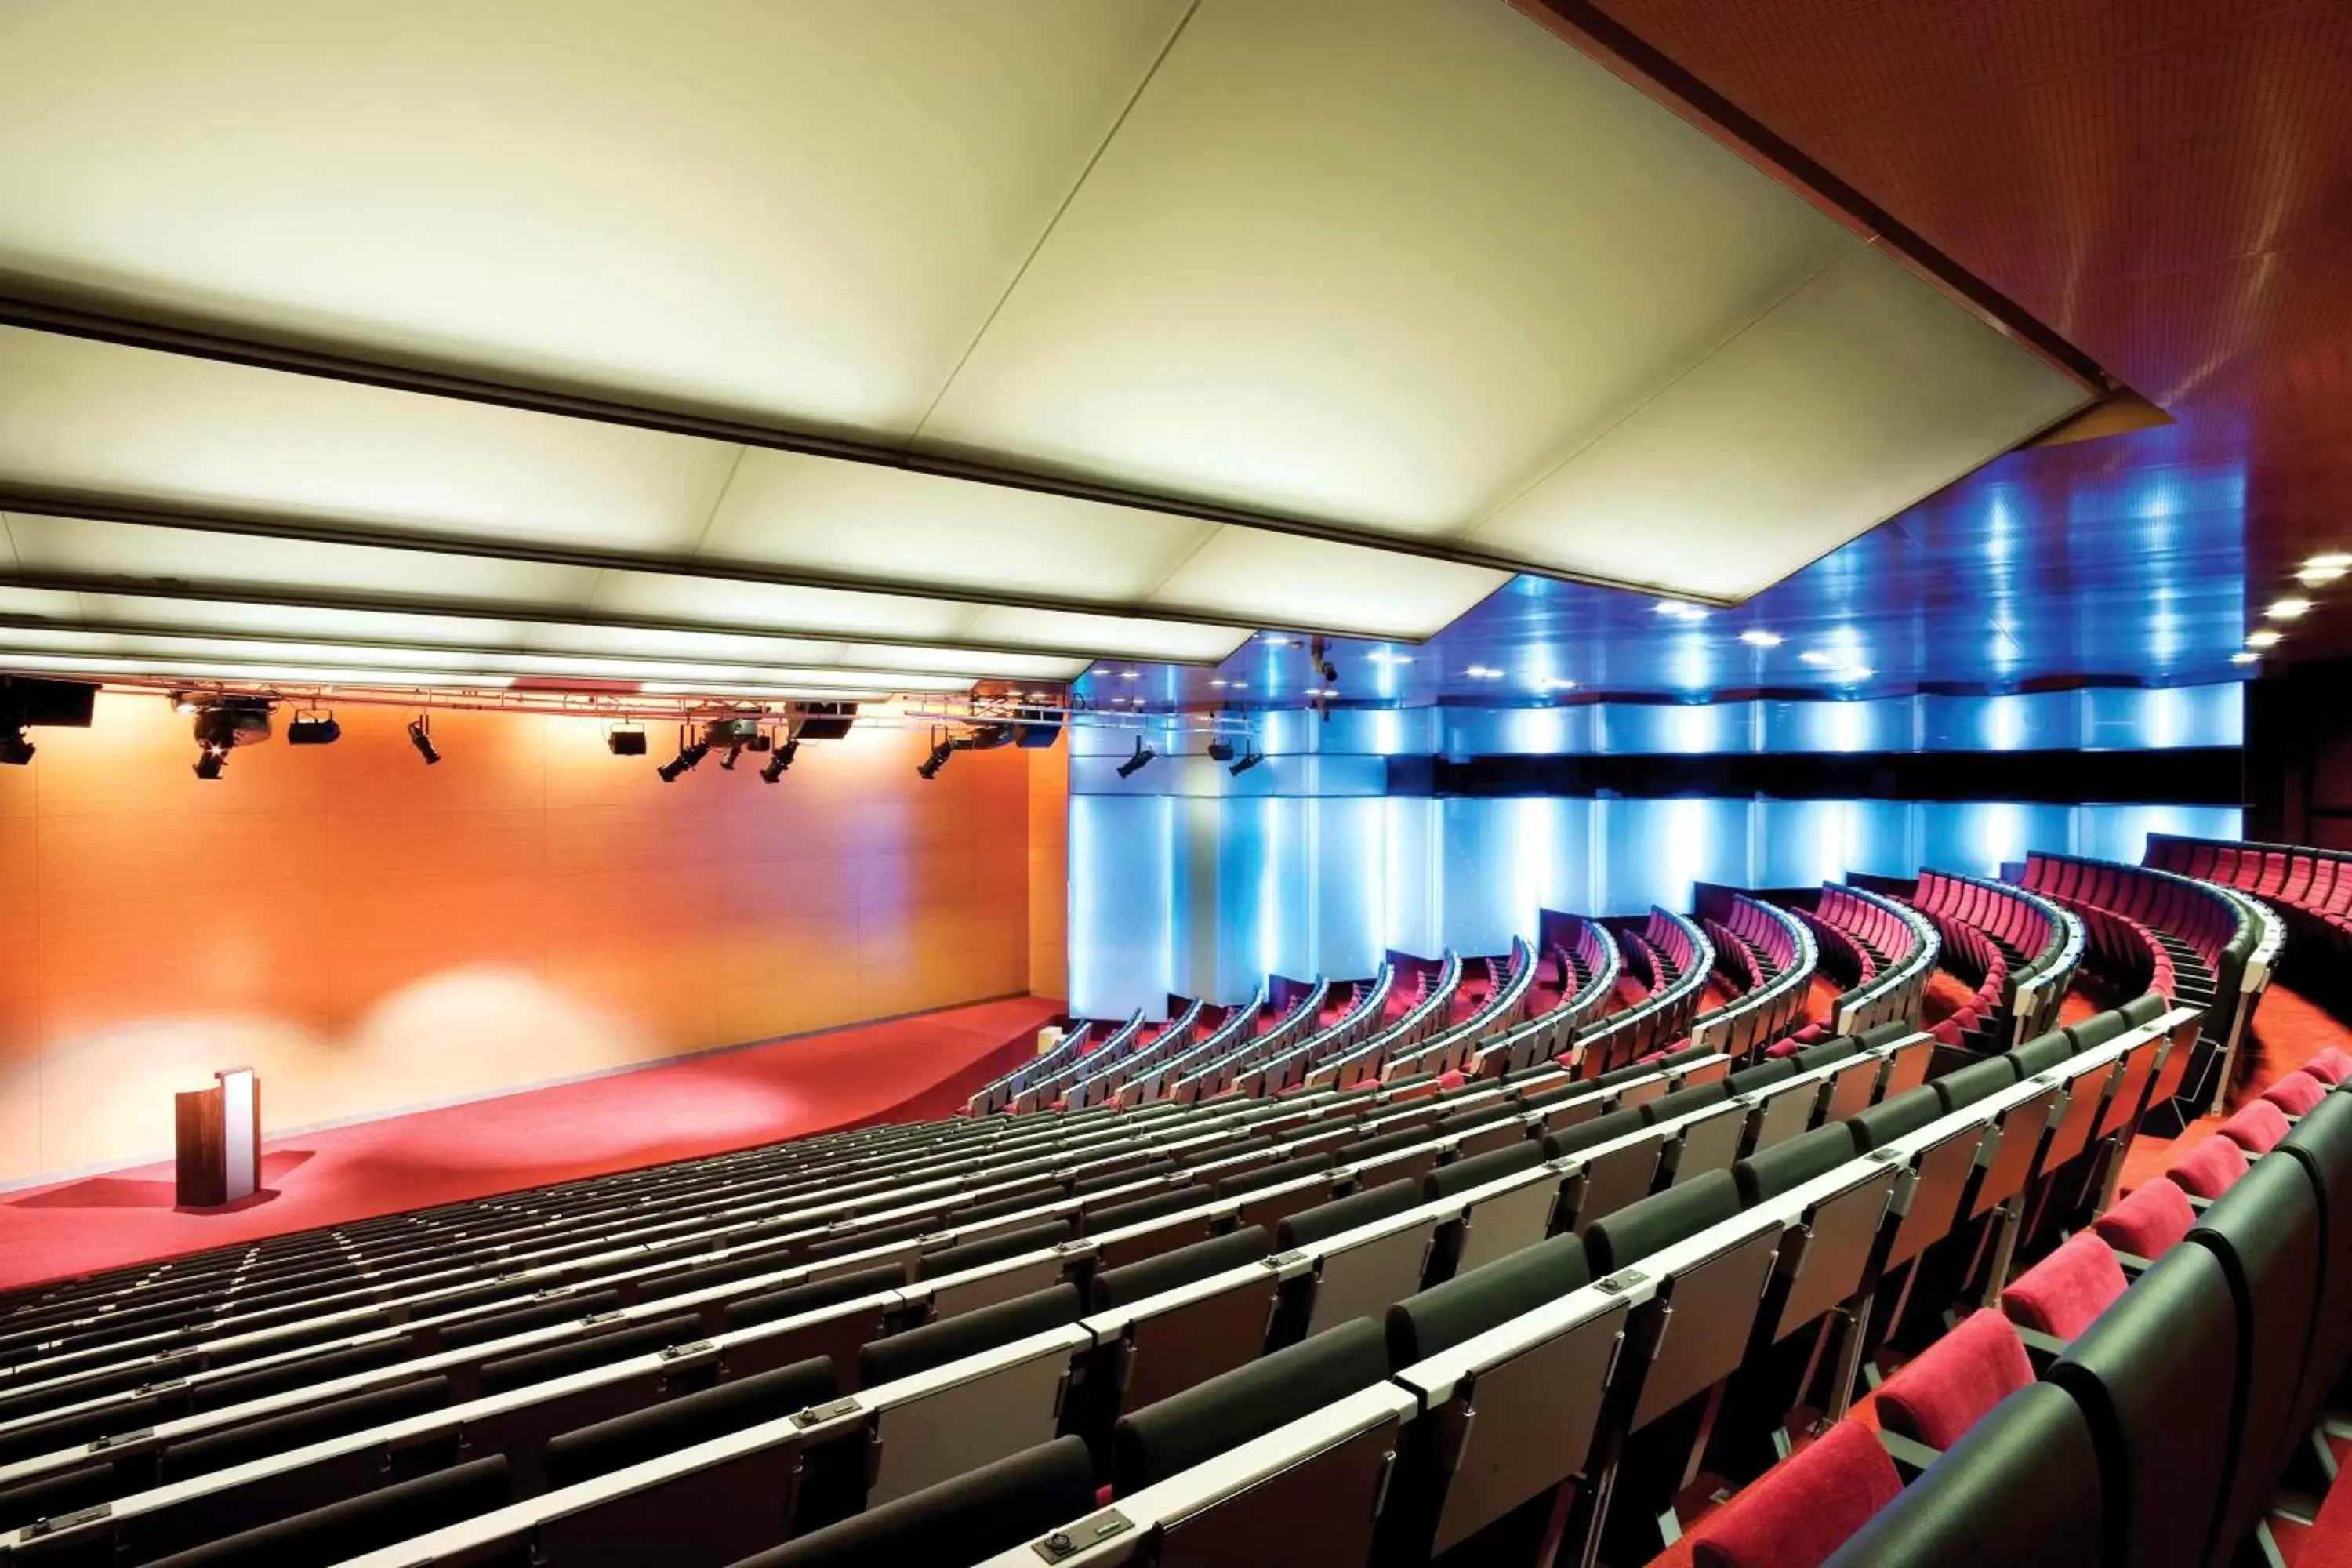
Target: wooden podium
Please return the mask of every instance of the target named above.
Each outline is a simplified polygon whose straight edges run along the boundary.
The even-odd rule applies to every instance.
[[[183,1208],[215,1208],[251,1195],[257,1190],[260,1167],[260,1127],[257,1075],[250,1068],[242,1067],[215,1072],[215,1087],[176,1094],[176,1204]]]

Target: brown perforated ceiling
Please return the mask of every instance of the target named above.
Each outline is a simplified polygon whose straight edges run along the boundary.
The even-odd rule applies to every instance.
[[[2352,8],[2336,0],[1975,0],[1949,5],[1853,0],[1613,0],[1601,16],[1575,4],[1517,0],[1571,37],[1620,25],[2176,416],[2179,427],[2012,458],[2002,477],[2038,490],[2057,508],[2086,479],[2193,465],[2243,464],[2248,529],[2247,595],[2259,605],[2308,552],[2352,547]],[[2322,609],[2293,638],[2300,652],[2352,646],[2352,611]]]

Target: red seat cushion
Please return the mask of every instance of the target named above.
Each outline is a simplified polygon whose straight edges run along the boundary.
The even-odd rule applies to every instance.
[[[1441,1089],[1450,1090],[1458,1089],[1464,1087],[1467,1081],[1464,1074],[1458,1069],[1450,1068],[1438,1075],[1438,1085]]]
[[[2219,1131],[2221,1135],[2237,1143],[2249,1154],[2266,1154],[2285,1137],[2290,1130],[2285,1115],[2278,1107],[2264,1100],[2256,1100],[2248,1104],[2222,1123]]]
[[[2204,1139],[2193,1151],[2174,1163],[2166,1174],[2190,1195],[2210,1200],[2218,1197],[2245,1173],[2249,1167],[2243,1152],[2230,1139],[2216,1136]]]
[[[2010,1321],[2000,1311],[1986,1309],[1973,1313],[1879,1388],[1874,1402],[1884,1427],[1938,1449],[1950,1447],[1983,1415],[2011,1393],[2035,1380],[2022,1343]]]
[[[2112,1248],[2093,1231],[2075,1235],[2004,1289],[2000,1305],[2015,1323],[2063,1339],[2073,1340],[2125,1292],[2127,1283]]]
[[[2182,1188],[2170,1180],[2160,1177],[2147,1182],[2094,1222],[2096,1233],[2118,1252],[2153,1259],[2184,1238],[2198,1218]]]
[[[2352,1057],[2336,1047],[2329,1047],[2305,1063],[2302,1070],[2331,1086],[2341,1085],[2352,1072]]]
[[[2308,1113],[2325,1099],[2329,1086],[2306,1071],[2298,1070],[2273,1084],[2263,1095],[2263,1100],[2275,1106],[2287,1115],[2298,1118]]]
[[[1818,1440],[1741,1491],[1728,1505],[1705,1521],[1692,1537],[1692,1556],[1696,1568],[1817,1568],[1901,1490],[1900,1476],[1872,1432],[1855,1421],[1838,1422]]]
[[[1802,1047],[1796,1039],[1790,1038],[1776,1042],[1767,1047],[1764,1054],[1768,1058],[1778,1059],[1794,1056]]]

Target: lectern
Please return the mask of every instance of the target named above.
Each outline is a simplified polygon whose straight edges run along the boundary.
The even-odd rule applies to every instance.
[[[204,1208],[223,1205],[250,1195],[257,1190],[260,1163],[260,1131],[257,1076],[249,1067],[216,1071],[214,1088],[179,1093],[176,1097],[176,1203],[183,1208]]]

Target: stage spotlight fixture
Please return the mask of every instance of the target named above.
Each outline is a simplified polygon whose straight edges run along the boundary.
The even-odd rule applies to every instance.
[[[238,745],[260,743],[270,737],[272,707],[268,700],[249,699],[221,699],[205,704],[198,709],[191,726],[201,752],[193,769],[199,779],[214,782],[221,776],[227,752]]]
[[[719,765],[722,771],[734,771],[744,749],[740,744],[728,747]]]
[[[0,725],[0,764],[22,766],[28,764],[37,750],[26,738],[24,728],[19,724]]]
[[[289,745],[306,746],[331,744],[340,739],[341,734],[339,723],[331,712],[299,711],[289,723],[286,735]]]
[[[607,734],[608,752],[616,756],[642,756],[646,754],[648,744],[646,733],[640,726],[615,726]]]
[[[918,765],[919,775],[927,781],[934,779],[952,756],[957,748],[953,742],[942,739],[934,742],[926,760]]]
[[[1233,762],[1236,752],[1231,742],[1222,739],[1213,739],[1207,745],[1207,755],[1213,761],[1223,763]]]
[[[697,740],[690,742],[686,738],[687,732],[681,728],[679,750],[672,761],[657,767],[657,774],[665,784],[675,783],[680,776],[695,768],[708,754],[709,748],[708,741]]]
[[[772,784],[778,783],[795,760],[799,744],[798,740],[788,740],[773,747],[769,761],[761,773],[763,782]]]
[[[437,764],[442,757],[431,737],[429,726],[429,714],[421,714],[408,725],[408,738],[426,765]]]
[[[1129,759],[1118,765],[1117,772],[1121,778],[1130,777],[1155,759],[1156,752],[1139,738],[1136,742],[1135,751]]]
[[[1229,772],[1234,776],[1238,776],[1258,765],[1264,760],[1262,753],[1254,749],[1232,763]]]

